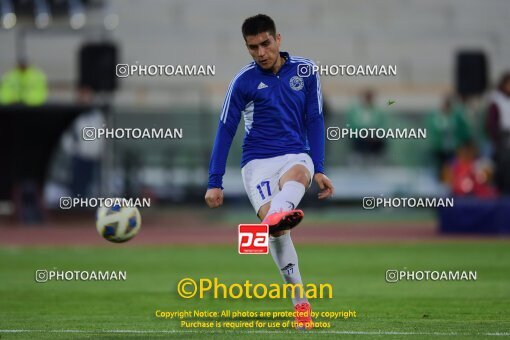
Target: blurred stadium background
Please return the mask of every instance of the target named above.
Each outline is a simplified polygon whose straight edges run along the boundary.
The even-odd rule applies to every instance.
[[[493,150],[486,125],[491,90],[509,66],[510,38],[507,31],[510,9],[507,1],[409,1],[389,0],[373,2],[337,1],[256,2],[233,5],[228,1],[203,2],[167,1],[110,1],[106,0],[60,1],[2,0],[2,28],[0,32],[0,73],[4,78],[2,114],[2,152],[4,159],[0,197],[0,212],[7,222],[42,223],[54,212],[59,213],[58,204],[60,196],[103,196],[152,197],[154,206],[165,208],[201,204],[206,184],[208,162],[220,109],[228,83],[237,70],[250,61],[240,33],[243,18],[258,12],[266,12],[273,17],[282,36],[282,50],[310,58],[321,64],[397,65],[397,76],[322,76],[326,104],[326,126],[355,125],[365,119],[366,126],[429,128],[427,140],[387,140],[376,146],[357,147],[352,140],[327,141],[327,171],[337,187],[336,198],[320,206],[330,207],[335,212],[344,207],[360,208],[363,196],[445,196],[459,188],[461,196],[483,196],[472,190],[472,183],[456,184],[454,171],[447,166],[463,146],[471,142],[478,154],[476,165],[482,164],[483,185],[495,189]],[[182,128],[185,137],[180,140],[106,140],[88,144],[80,141],[81,127],[91,126]],[[216,65],[216,75],[207,77],[147,76],[115,77],[111,65],[124,64]],[[7,74],[20,63],[36,67],[46,84],[32,94],[33,98],[13,100],[5,92]],[[234,204],[250,209],[244,193],[239,167],[243,130],[242,122],[230,153],[225,181],[226,210]],[[445,100],[449,97],[450,119],[433,125]],[[367,91],[373,94],[375,107],[362,109],[357,100]],[[419,210],[412,213],[434,220],[435,212]],[[311,190],[303,204],[317,206]],[[391,106],[387,105],[388,99],[397,101]],[[366,116],[370,109],[379,113]]]
[[[239,166],[244,129],[242,121],[229,156],[224,182],[226,201],[222,208],[209,211],[204,202],[210,153],[226,88],[239,69],[250,61],[240,30],[244,18],[261,12],[272,16],[282,37],[282,50],[310,58],[320,64],[397,65],[397,76],[377,77],[322,76],[326,126],[427,128],[428,139],[358,142],[346,139],[326,142],[326,170],[336,186],[335,198],[319,203],[314,186],[302,200],[306,220],[293,232],[304,280],[332,282],[336,298],[314,303],[315,310],[356,309],[361,318],[335,321],[330,333],[319,333],[320,337],[375,335],[404,339],[412,335],[423,337],[449,335],[477,338],[490,335],[508,335],[510,202],[509,198],[510,151],[502,116],[508,110],[493,103],[493,94],[503,74],[510,69],[509,0],[268,1],[100,0],[0,0],[0,214],[0,302],[0,337],[59,338],[95,336],[123,337],[164,336],[201,337],[197,334],[182,334],[177,322],[161,322],[153,316],[155,307],[168,310],[220,308],[285,310],[288,306],[279,301],[179,299],[174,289],[181,277],[219,277],[224,282],[240,282],[247,279],[269,283],[281,280],[270,259],[260,256],[237,256],[237,224],[257,222],[244,192]],[[151,197],[151,208],[142,209],[142,232],[131,241],[120,246],[108,243],[95,232],[94,209],[59,209],[59,198],[64,197]],[[109,139],[86,143],[82,138],[83,126],[147,128],[183,128],[183,138],[172,140]],[[384,271],[391,268],[429,270],[478,270],[479,282],[405,282],[394,285],[384,282]],[[216,75],[205,77],[137,76],[115,77],[115,64],[216,65]],[[129,271],[127,282],[50,282],[41,286],[33,281],[35,269]],[[362,209],[362,197],[455,197],[454,209]],[[221,338],[237,338],[241,332],[226,332]],[[362,106],[363,98],[373,97],[373,106]],[[247,339],[261,335],[252,332],[243,334]]]

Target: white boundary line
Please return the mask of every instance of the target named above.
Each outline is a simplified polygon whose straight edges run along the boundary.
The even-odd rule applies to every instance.
[[[79,333],[88,334],[95,333],[142,334],[177,334],[181,333],[218,334],[234,333],[247,334],[296,334],[296,331],[289,331],[285,330],[279,331],[251,330],[227,330],[223,331],[215,330],[134,330],[86,330],[58,329],[53,330],[19,329],[0,329],[0,333],[35,333],[39,332],[46,333]],[[310,331],[308,335],[321,334],[332,334],[355,335],[420,335],[443,336],[506,336],[510,337],[510,332],[476,333],[439,332],[414,332],[392,331]]]

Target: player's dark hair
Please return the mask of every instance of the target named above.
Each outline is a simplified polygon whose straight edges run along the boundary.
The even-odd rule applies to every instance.
[[[260,33],[267,32],[274,37],[276,37],[276,29],[274,21],[268,16],[264,14],[257,14],[257,15],[247,18],[244,22],[242,26],[242,31],[243,37],[246,41],[246,36],[254,36]]]

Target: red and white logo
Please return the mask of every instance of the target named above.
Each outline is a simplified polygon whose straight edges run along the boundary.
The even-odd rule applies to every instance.
[[[238,248],[239,254],[268,254],[269,250],[268,241],[269,243],[269,226],[266,224],[240,224],[238,230]]]

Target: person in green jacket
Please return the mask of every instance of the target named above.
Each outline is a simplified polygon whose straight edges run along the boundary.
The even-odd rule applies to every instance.
[[[28,64],[25,59],[20,59],[16,67],[5,74],[0,85],[0,104],[6,105],[15,104],[23,104],[31,106],[43,105],[46,101],[48,92],[45,74],[37,68]]]
[[[438,176],[441,180],[445,168],[451,162],[460,146],[464,144],[472,138],[472,134],[463,109],[460,105],[455,105],[452,96],[446,96],[443,101],[440,109],[429,114],[427,118],[427,130],[433,159],[438,172]]]
[[[354,130],[374,128],[386,128],[386,121],[384,112],[377,107],[374,102],[374,95],[373,91],[368,89],[363,92],[360,97],[360,102],[351,106],[347,112],[347,124],[349,128]],[[354,139],[353,142],[354,151],[364,156],[379,156],[384,150],[386,141],[382,139],[374,137],[375,138]]]

